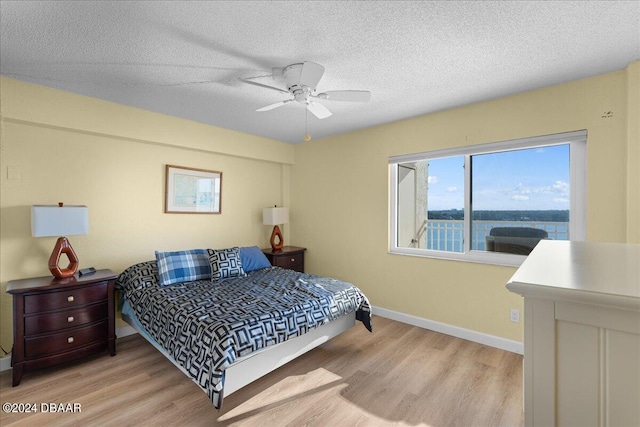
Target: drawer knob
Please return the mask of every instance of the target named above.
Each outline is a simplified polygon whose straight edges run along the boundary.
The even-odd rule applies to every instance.
[[[69,324],[70,323],[74,321],[74,317],[72,316],[68,316],[67,320]]]
[[[68,343],[73,343],[74,341],[74,337],[68,337],[67,340]]]
[[[74,301],[74,297],[75,296],[71,295],[67,297],[67,301],[69,302],[73,302]]]
[[[291,262],[295,262],[295,258],[291,258]]]

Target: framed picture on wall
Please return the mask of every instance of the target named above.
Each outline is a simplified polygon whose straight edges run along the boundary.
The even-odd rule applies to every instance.
[[[221,192],[222,172],[171,165],[166,165],[165,202],[165,213],[186,213],[221,214]]]

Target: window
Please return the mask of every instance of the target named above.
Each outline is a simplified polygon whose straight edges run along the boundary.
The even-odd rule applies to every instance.
[[[541,239],[566,240],[584,240],[586,227],[586,131],[575,132],[445,150],[391,157],[389,161],[390,173],[390,251],[394,253],[426,256],[509,265],[519,265]]]

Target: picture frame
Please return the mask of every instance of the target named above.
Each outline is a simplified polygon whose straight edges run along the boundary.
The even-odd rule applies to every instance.
[[[222,172],[218,171],[209,170],[185,167],[167,164],[165,172],[165,213],[221,214],[221,204]]]

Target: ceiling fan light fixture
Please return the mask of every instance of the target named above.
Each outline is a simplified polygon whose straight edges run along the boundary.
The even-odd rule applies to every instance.
[[[324,73],[325,69],[322,65],[308,61],[301,63],[292,64],[283,68],[273,68],[273,77],[283,77],[287,90],[282,89],[261,83],[253,81],[249,78],[240,80],[246,83],[284,93],[292,97],[284,101],[278,102],[255,110],[261,112],[272,110],[281,106],[289,102],[295,101],[306,106],[306,109],[319,119],[329,118],[333,114],[325,106],[320,103],[313,103],[312,99],[336,101],[359,102],[368,102],[371,95],[370,91],[352,90],[342,90],[321,92],[315,95],[317,85]]]

